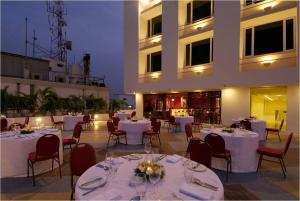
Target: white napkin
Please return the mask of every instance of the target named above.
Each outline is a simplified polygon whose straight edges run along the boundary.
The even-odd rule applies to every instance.
[[[190,184],[184,183],[179,190],[182,193],[189,196],[199,200],[211,200],[213,196],[214,191],[211,190],[207,188],[205,188],[199,185],[194,184]]]
[[[111,189],[107,190],[103,192],[100,193],[91,199],[92,200],[120,200],[122,196],[122,194],[116,189]]]
[[[176,154],[169,156],[167,156],[167,162],[174,163],[178,162],[181,158],[182,157]]]

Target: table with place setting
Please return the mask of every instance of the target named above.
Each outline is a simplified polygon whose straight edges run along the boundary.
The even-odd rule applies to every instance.
[[[75,199],[78,200],[192,200],[197,200],[201,199],[212,200],[224,200],[224,191],[222,183],[216,174],[211,170],[203,165],[178,155],[152,154],[132,154],[114,158],[113,162],[106,160],[99,163],[89,168],[77,181],[75,189]],[[159,177],[155,177],[153,173],[157,173]],[[145,167],[145,163],[150,165]],[[140,176],[144,169],[144,174]]]
[[[259,138],[261,141],[265,141],[266,131],[266,121],[257,119],[253,119],[254,118],[250,119],[246,119],[247,120],[249,120],[251,124],[251,127],[252,131],[253,131],[259,134]],[[233,123],[240,123],[240,121],[245,120],[244,118],[239,118],[237,119],[232,119]]]
[[[46,134],[53,134],[58,136],[60,140],[59,152],[61,164],[63,163],[63,151],[61,131],[57,129],[51,128],[39,128],[31,131],[26,134],[21,134],[20,130],[13,131],[1,132],[0,138],[1,142],[1,178],[10,177],[22,177],[27,176],[27,164],[28,154],[36,151],[36,144],[39,138]],[[42,161],[36,164],[35,165],[35,171],[36,175],[51,170],[51,160],[46,161]],[[55,162],[53,167],[59,167]]]
[[[137,144],[141,144],[142,142],[143,132],[149,130],[151,130],[151,123],[149,120],[143,119],[145,120],[123,120],[118,123],[118,130],[122,130],[126,131],[127,144],[135,145]]]
[[[83,116],[85,115],[65,115],[63,116],[64,126],[64,130],[67,131],[73,131],[73,128],[74,130],[76,124],[79,122],[83,121]]]
[[[190,124],[194,121],[194,117],[192,116],[173,116],[175,117],[175,121],[180,123],[180,132],[185,132],[185,126],[186,124]]]
[[[204,140],[206,136],[211,133],[214,133],[222,136],[225,142],[225,148],[230,151],[231,155],[232,165],[232,172],[242,173],[243,172],[255,172],[257,167],[257,157],[256,150],[259,146],[259,134],[255,132],[243,129],[237,128],[203,128],[200,132],[200,140]],[[226,161],[222,159],[212,157],[212,167],[218,169],[222,170],[226,170]]]
[[[114,114],[114,117],[117,117],[121,120],[125,120],[129,118],[130,116],[130,114],[123,112],[118,112]]]

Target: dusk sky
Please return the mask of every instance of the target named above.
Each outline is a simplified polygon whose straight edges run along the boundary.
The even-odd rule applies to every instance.
[[[73,50],[68,53],[68,60],[73,63],[77,63],[81,61],[84,53],[91,53],[91,76],[106,76],[106,83],[111,89],[111,94],[119,93],[123,93],[123,6],[123,2],[119,1],[65,1],[64,4],[68,14],[65,18],[68,24],[67,29],[67,39],[72,41],[73,45]],[[45,48],[49,49],[50,43],[48,19],[46,5],[46,1],[1,1],[1,51],[25,55],[25,18],[27,15],[28,21],[28,40],[32,42],[33,33],[33,29],[36,29],[37,44]],[[28,55],[32,57],[32,46],[28,45]]]

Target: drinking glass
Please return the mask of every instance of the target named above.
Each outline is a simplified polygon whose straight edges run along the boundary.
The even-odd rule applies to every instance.
[[[148,155],[151,151],[151,144],[149,138],[147,141],[146,139],[144,150],[145,148],[145,151]]]
[[[115,163],[114,162],[114,153],[110,151],[107,151],[106,154],[105,162],[111,164]]]
[[[149,180],[150,182],[153,186],[153,192],[152,196],[153,200],[157,200],[158,199],[158,195],[156,189],[156,185],[160,180],[160,175],[158,174],[150,174],[149,176]]]
[[[147,183],[147,179],[145,174],[141,174],[137,176],[136,175],[137,179],[141,182],[139,183],[138,183],[135,185],[136,195],[143,199],[145,197],[146,193]]]

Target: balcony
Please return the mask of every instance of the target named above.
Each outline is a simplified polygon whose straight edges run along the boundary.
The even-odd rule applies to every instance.
[[[184,67],[178,69],[178,79],[182,79],[191,78],[200,77],[210,75],[213,73],[213,69],[212,68],[213,64],[211,63],[207,64],[199,65],[196,66]]]
[[[241,5],[241,21],[247,20],[258,17],[271,14],[277,12],[285,10],[292,8],[297,8],[297,3],[296,1],[288,0],[290,1],[274,0],[266,0],[259,3],[257,3],[250,5]]]
[[[191,36],[193,35],[202,33],[213,30],[213,26],[214,18],[212,17],[208,17],[210,18],[202,19],[191,24],[190,24],[179,26],[178,33],[179,31],[179,37],[180,39]]]
[[[161,71],[159,72],[153,72],[142,74],[140,74],[138,79],[139,83],[152,82],[156,82],[160,80],[161,78]]]
[[[245,57],[244,58],[240,60],[240,72],[243,72],[257,70],[266,70],[278,68],[296,67],[297,59],[297,51],[295,50],[289,50],[287,51],[269,54],[255,56]]]
[[[141,0],[139,6],[139,10],[141,15],[147,14],[148,12],[149,11],[153,9],[156,9],[162,5],[162,1],[160,0]]]
[[[139,41],[139,48],[140,50],[144,50],[148,48],[150,48],[161,45],[162,37],[162,35],[161,34],[148,38],[143,39]]]

